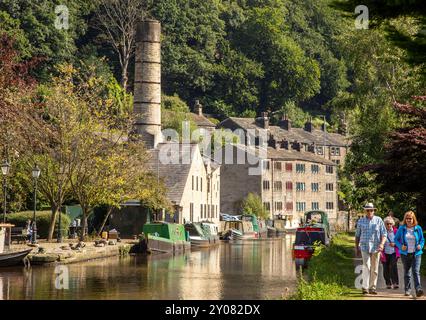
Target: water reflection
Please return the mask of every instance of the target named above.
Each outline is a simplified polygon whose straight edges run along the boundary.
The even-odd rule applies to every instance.
[[[199,250],[183,255],[160,255],[102,259],[89,262],[69,265],[69,290],[59,290],[55,288],[55,268],[34,266],[30,269],[20,268],[0,268],[0,299],[195,299],[259,299],[279,297],[287,287],[293,287],[296,281],[294,264],[291,258],[291,250],[292,238],[288,235],[287,238],[261,241],[248,241],[233,243],[223,243],[216,248]]]

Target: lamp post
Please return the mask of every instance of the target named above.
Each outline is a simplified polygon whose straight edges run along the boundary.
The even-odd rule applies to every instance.
[[[7,202],[7,191],[6,176],[9,174],[10,166],[6,159],[6,161],[1,165],[1,169],[3,177],[3,181],[4,197],[4,210],[3,223],[7,222],[6,221]]]
[[[34,180],[34,202],[33,221],[32,240],[32,244],[36,244],[37,242],[37,233],[36,218],[36,214],[37,196],[36,198],[37,192],[37,182],[41,172],[41,171],[36,163],[32,171],[32,176]]]
[[[57,239],[57,243],[62,243],[62,239],[61,224],[61,217],[62,213],[61,211],[61,207],[59,207],[59,211],[58,226]],[[61,196],[62,188],[62,180],[59,185],[59,197]]]

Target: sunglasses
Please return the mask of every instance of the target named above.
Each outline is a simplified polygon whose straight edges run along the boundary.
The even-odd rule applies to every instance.
[[[392,223],[386,223],[386,225],[392,225]]]
[[[406,220],[414,220],[411,218],[406,218]]]

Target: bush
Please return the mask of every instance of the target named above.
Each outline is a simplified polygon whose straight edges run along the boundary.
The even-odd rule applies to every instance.
[[[37,231],[37,236],[40,238],[47,238],[51,215],[51,211],[37,211],[36,215]],[[27,220],[33,220],[33,211],[24,211],[22,212],[7,214],[6,217],[7,222],[13,224],[17,227],[26,227]],[[64,237],[68,236],[69,227],[71,222],[70,218],[66,214],[62,214],[61,220],[61,224],[62,234]],[[55,226],[55,231],[57,231],[57,222]],[[1,215],[1,219],[3,219],[3,215]]]

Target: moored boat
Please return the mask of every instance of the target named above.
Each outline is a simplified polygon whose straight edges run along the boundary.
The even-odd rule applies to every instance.
[[[266,238],[267,236],[267,231],[268,233],[267,227],[265,221],[259,219],[254,215],[250,214],[246,214],[241,216],[243,221],[248,221],[252,223],[254,232],[256,233],[256,237],[259,238]]]
[[[189,223],[185,224],[185,229],[188,233],[190,242],[192,247],[200,248],[213,246],[219,243],[219,239],[217,235],[211,235],[210,230],[210,226],[199,222],[195,222],[193,223]]]
[[[222,231],[219,237],[223,240],[240,240],[253,239],[257,238],[257,233],[253,229],[253,225],[250,221],[234,220],[232,221],[221,221],[222,225],[223,223]]]
[[[149,253],[159,252],[162,253],[176,253],[188,251],[190,250],[190,242],[188,241],[187,234],[183,225],[171,223],[163,222],[154,222],[152,223],[146,223],[143,228],[144,237],[143,242],[145,243],[141,246]]]
[[[0,267],[5,267],[19,265],[24,265],[23,259],[32,251],[32,247],[31,249],[27,249],[19,251],[10,251],[8,252],[0,253]]]
[[[9,251],[11,240],[10,242],[11,228],[15,225],[7,224],[0,224],[0,267],[13,266],[21,264],[24,265],[23,261],[26,256],[32,251],[32,248],[18,251]]]
[[[320,243],[324,245],[328,245],[330,236],[329,233],[329,227],[327,215],[324,211],[307,211],[304,216],[304,225],[296,230],[296,238],[293,247],[293,258],[295,261],[296,267],[306,267],[314,252],[316,243]]]

